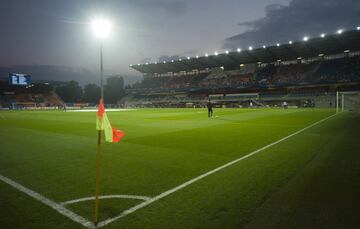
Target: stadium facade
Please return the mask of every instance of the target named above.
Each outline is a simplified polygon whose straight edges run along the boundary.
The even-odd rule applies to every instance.
[[[127,90],[127,95],[121,102],[127,106],[160,107],[202,107],[209,98],[218,106],[227,107],[249,107],[250,101],[257,106],[280,106],[284,102],[297,107],[307,106],[330,107],[336,103],[335,96],[337,91],[360,91],[360,29],[351,31],[340,31],[332,35],[322,35],[316,38],[305,37],[302,41],[294,42],[290,41],[286,44],[278,44],[268,47],[264,46],[259,48],[249,47],[243,50],[239,49],[231,52],[227,51],[219,54],[191,57],[166,62],[131,65],[130,67],[143,74],[144,80]]]

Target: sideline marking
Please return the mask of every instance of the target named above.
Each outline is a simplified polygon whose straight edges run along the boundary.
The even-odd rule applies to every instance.
[[[31,190],[12,180],[0,174],[0,180],[18,190],[37,200],[50,207],[57,211],[59,213],[67,217],[75,222],[79,223],[88,228],[95,228],[94,224],[81,216],[78,215],[70,210],[51,200],[34,191]]]
[[[279,143],[288,139],[310,128],[331,118],[337,114],[333,114],[306,127],[291,134],[263,147],[256,150],[246,155],[234,160],[227,163],[221,166],[209,171],[190,180],[180,185],[166,191],[150,199],[139,204],[124,211],[118,216],[101,221],[97,226],[98,228],[104,226],[128,215],[136,211],[149,205],[154,202],[159,200],[169,195],[186,187],[191,184],[196,182],[208,176],[224,169],[236,163],[252,156]]]
[[[105,199],[120,198],[135,199],[142,200],[146,201],[151,199],[151,197],[144,196],[128,195],[102,195],[104,196],[99,196],[99,199]],[[60,205],[64,206],[80,202],[88,201],[93,200],[95,200],[95,197],[85,197],[83,198],[78,199],[62,202],[61,201]]]

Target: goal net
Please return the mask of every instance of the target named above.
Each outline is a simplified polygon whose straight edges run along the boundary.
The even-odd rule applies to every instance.
[[[348,111],[360,111],[360,91],[351,91],[349,92],[338,92],[336,96],[336,102],[337,100],[336,106],[336,110],[337,112]]]

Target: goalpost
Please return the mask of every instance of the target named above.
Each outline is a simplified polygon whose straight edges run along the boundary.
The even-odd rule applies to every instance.
[[[337,113],[345,111],[360,111],[360,91],[350,91],[346,92],[337,92],[336,95],[336,113]]]

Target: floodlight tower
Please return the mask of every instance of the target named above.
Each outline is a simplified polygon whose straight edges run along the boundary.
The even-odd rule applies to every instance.
[[[104,98],[103,79],[103,40],[109,36],[112,25],[111,22],[107,20],[102,18],[97,18],[99,19],[94,19],[91,24],[91,26],[95,35],[100,41],[100,82],[101,94],[101,98],[104,102]]]
[[[93,31],[95,35],[100,41],[100,78],[101,96],[101,100],[104,101],[103,78],[103,40],[109,35],[111,28],[111,23],[108,21],[104,19],[94,19],[91,24]],[[96,169],[95,202],[95,218],[94,222],[95,226],[98,224],[99,220],[99,201],[100,169],[100,160],[101,142],[102,130],[98,130],[98,138],[96,154]],[[100,107],[100,102],[99,105]]]

